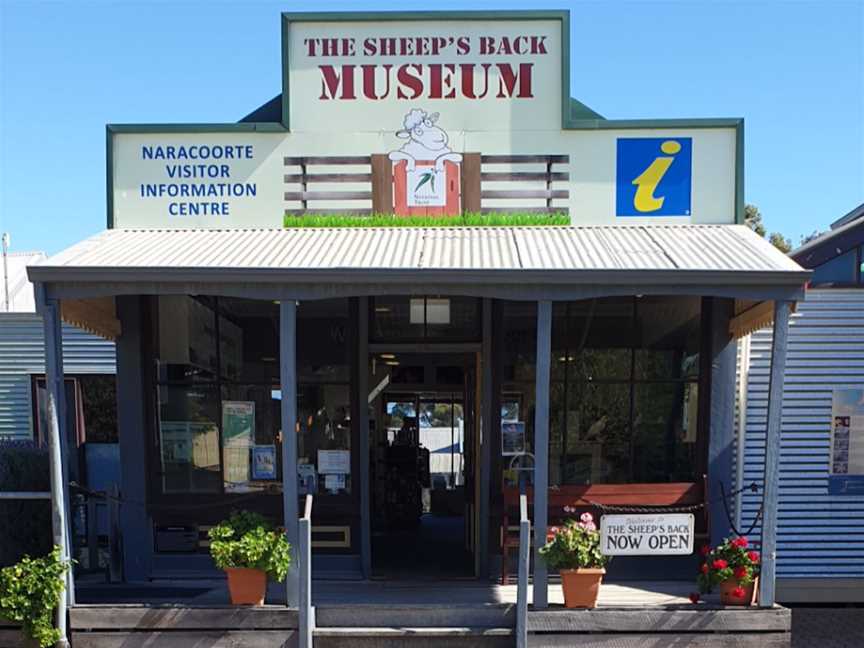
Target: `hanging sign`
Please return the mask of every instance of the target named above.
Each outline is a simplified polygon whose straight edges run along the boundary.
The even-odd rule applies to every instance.
[[[694,535],[694,514],[622,514],[620,515],[602,515],[600,529],[601,537],[601,552],[606,556],[627,555],[688,555],[693,553]]]
[[[828,484],[828,492],[833,495],[864,495],[864,389],[839,389],[834,391],[831,424],[831,442]]]

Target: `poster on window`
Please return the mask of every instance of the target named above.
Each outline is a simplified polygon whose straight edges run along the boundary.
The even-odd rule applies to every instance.
[[[252,448],[252,478],[256,480],[271,480],[276,479],[277,475],[276,462],[276,447],[273,445],[257,445]]]
[[[836,389],[833,394],[831,426],[831,439],[829,465],[828,492],[834,495],[864,495],[864,389]]]
[[[525,432],[525,423],[518,421],[502,421],[501,427],[502,456],[511,456],[525,454],[527,451]]]
[[[223,456],[225,488],[226,492],[247,492],[250,488],[249,483],[251,475],[250,458],[253,442],[255,419],[255,403],[251,401],[223,401],[222,408],[222,416]]]

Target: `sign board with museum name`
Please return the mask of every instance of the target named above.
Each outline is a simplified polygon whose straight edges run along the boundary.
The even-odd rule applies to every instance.
[[[743,217],[742,121],[733,119],[615,121],[605,119],[570,96],[569,14],[565,11],[486,12],[425,12],[390,14],[283,14],[282,99],[261,108],[243,122],[209,125],[113,125],[108,127],[108,227],[213,228],[281,228],[306,214],[344,213],[448,216],[468,211],[520,211],[563,214],[575,225],[731,223]],[[627,116],[626,107],[610,107]]]
[[[629,555],[688,555],[693,553],[694,539],[694,514],[671,513],[673,514],[630,514],[602,515],[600,524],[601,552],[606,556]]]

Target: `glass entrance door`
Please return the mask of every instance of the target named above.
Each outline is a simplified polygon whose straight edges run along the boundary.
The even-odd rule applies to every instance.
[[[382,362],[372,362],[376,384],[387,383],[371,404],[371,454],[372,553],[373,575],[383,578],[470,578],[474,576],[473,517],[474,482],[473,477],[473,416],[468,413],[473,397],[466,399],[466,393],[473,382],[473,354],[385,354]]]

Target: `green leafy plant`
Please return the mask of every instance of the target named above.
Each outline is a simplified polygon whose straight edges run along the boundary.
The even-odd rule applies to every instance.
[[[600,550],[600,534],[594,522],[592,514],[587,512],[582,514],[579,520],[568,519],[562,527],[552,527],[547,537],[548,543],[540,549],[540,553],[550,568],[560,570],[583,568],[602,568],[607,564],[610,558],[602,554]]]
[[[285,579],[291,562],[290,547],[283,530],[275,527],[259,514],[246,511],[232,513],[229,519],[210,529],[209,533],[211,554],[217,567],[221,569],[232,568],[245,568],[263,570],[272,580],[281,581]]]
[[[734,594],[739,597],[744,595],[743,588],[750,585],[760,573],[760,557],[759,553],[750,549],[748,540],[744,537],[725,538],[722,543],[713,549],[707,545],[702,547],[701,553],[704,560],[700,568],[700,572],[697,578],[697,582],[702,593],[707,593],[724,581],[734,579],[741,591]]]
[[[55,547],[47,556],[33,558],[25,555],[17,564],[0,569],[0,615],[13,622],[20,623],[24,634],[44,647],[54,645],[59,639],[59,632],[54,626],[53,616],[59,601],[60,594],[65,587],[64,575],[70,564],[61,560],[59,547]]]

